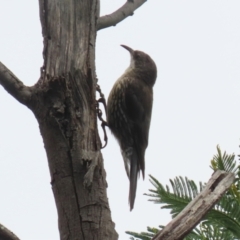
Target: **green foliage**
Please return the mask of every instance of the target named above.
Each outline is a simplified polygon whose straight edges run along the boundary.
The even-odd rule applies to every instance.
[[[185,177],[185,179],[181,177],[177,177],[173,180],[170,179],[170,183],[172,188],[172,193],[169,186],[164,187],[157,179],[150,175],[150,181],[156,189],[152,190],[148,190],[153,194],[144,194],[152,198],[148,201],[151,201],[157,204],[163,204],[162,209],[171,209],[170,213],[171,213],[173,218],[199,193],[202,189],[202,183],[199,184],[199,187],[191,180]]]
[[[135,232],[126,231],[126,233],[133,236],[134,237],[129,238],[132,240],[134,240],[136,238],[144,240],[150,240],[165,226],[160,226],[159,228],[155,228],[147,227],[147,230],[148,232],[135,233]]]
[[[217,154],[213,156],[210,167],[215,171],[218,170],[235,173],[236,177],[235,181],[230,188],[221,199],[208,213],[197,227],[191,232],[188,235],[184,240],[224,240],[222,239],[233,240],[240,239],[240,167],[236,162],[234,154],[229,155],[224,152],[223,155],[218,145],[217,148]],[[150,190],[150,194],[146,194],[154,204],[161,204],[161,209],[169,209],[173,219],[191,202],[191,200],[201,192],[205,185],[200,182],[198,186],[193,180],[190,180],[186,177],[177,177],[170,181],[170,186],[164,187],[157,179],[150,175],[150,181],[154,188]],[[134,240],[138,239],[147,240],[152,239],[153,236],[165,226],[161,226],[158,228],[152,228],[148,227],[146,232],[137,233],[136,232],[125,232],[133,237],[129,239]]]
[[[211,166],[210,166],[214,171],[218,170],[222,170],[227,172],[231,172],[237,174],[238,169],[239,171],[239,166],[236,167],[237,163],[235,159],[235,154],[227,155],[225,151],[224,154],[222,154],[219,146],[217,146],[217,154],[213,156],[213,158],[211,161]]]

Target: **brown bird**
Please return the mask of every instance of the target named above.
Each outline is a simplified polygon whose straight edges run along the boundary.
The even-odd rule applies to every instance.
[[[130,211],[133,209],[136,194],[137,182],[137,178],[139,174],[142,170],[142,175],[144,180],[145,162],[144,158],[145,154],[145,151],[148,145],[148,139],[152,108],[153,98],[153,87],[155,83],[157,75],[157,70],[156,65],[149,55],[141,51],[135,51],[129,47],[124,45],[120,45],[130,52],[131,58],[130,66],[126,70],[124,74],[116,81],[110,93],[107,104],[107,121],[110,129],[118,141],[121,149],[127,175],[130,181],[129,197]]]

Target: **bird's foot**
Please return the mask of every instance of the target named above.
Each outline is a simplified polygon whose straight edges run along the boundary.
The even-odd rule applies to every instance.
[[[104,107],[105,113],[106,116],[106,101],[104,95],[101,90],[100,86],[97,83],[96,90],[98,93],[99,91],[100,97],[96,102],[96,109],[98,118],[101,122],[101,126],[103,130],[104,134],[104,139],[105,143],[103,146],[101,142],[101,149],[105,148],[107,144],[108,140],[107,134],[106,131],[106,126],[108,126],[107,122],[103,119],[102,115],[102,111],[99,106],[99,103],[102,103]]]

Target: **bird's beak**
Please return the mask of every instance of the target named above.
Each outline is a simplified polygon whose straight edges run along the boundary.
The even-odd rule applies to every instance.
[[[132,56],[133,53],[135,51],[131,48],[125,45],[121,45],[122,47],[129,51]]]

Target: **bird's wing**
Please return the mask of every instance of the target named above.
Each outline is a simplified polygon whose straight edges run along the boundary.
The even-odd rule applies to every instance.
[[[139,166],[142,171],[144,177],[144,171],[145,167],[144,160],[145,150],[148,144],[148,138],[150,122],[151,118],[152,104],[153,97],[152,88],[151,88],[141,81],[137,80],[137,84],[129,84],[126,90],[125,95],[125,103],[126,113],[130,122],[129,127],[130,125],[130,130],[138,156],[139,156]]]

